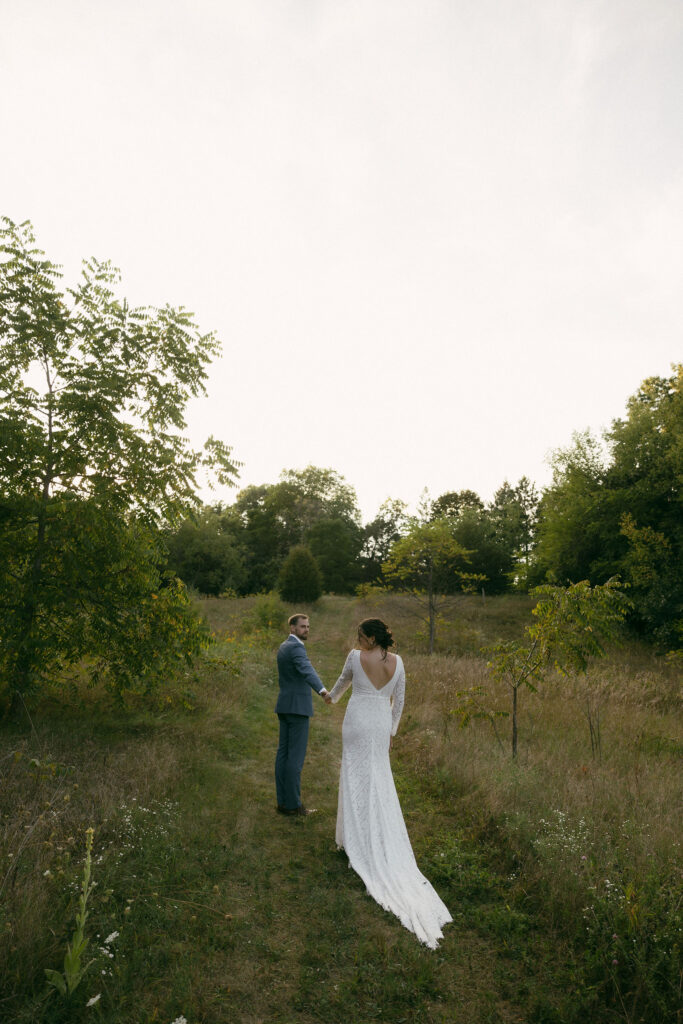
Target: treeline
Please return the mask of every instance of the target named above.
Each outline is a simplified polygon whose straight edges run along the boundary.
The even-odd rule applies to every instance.
[[[411,516],[402,500],[386,499],[373,520],[363,525],[354,489],[333,469],[286,470],[277,483],[245,487],[232,505],[207,507],[167,537],[170,565],[187,584],[206,595],[232,592],[241,595],[276,589],[295,596],[297,573],[305,580],[309,598],[320,592],[351,593],[361,584],[398,585],[391,554],[413,536],[428,574],[430,557],[443,591],[483,586],[491,594],[525,590],[544,582],[563,584],[587,579],[595,586],[618,574],[630,586],[634,628],[666,647],[680,646],[683,623],[683,518],[680,499],[683,470],[683,367],[678,366],[671,378],[648,378],[628,403],[626,419],[615,420],[601,441],[587,432],[575,435],[571,446],[553,456],[553,483],[541,494],[525,476],[514,486],[505,481],[488,505],[472,490],[449,491],[432,500],[425,495],[417,515]],[[456,545],[447,550],[441,533],[440,551],[430,550],[419,530],[429,523],[443,525]]]
[[[189,585],[202,593],[216,595],[228,591],[243,595],[281,587],[290,552],[307,547],[319,570],[321,591],[351,594],[361,583],[386,583],[384,568],[398,539],[409,537],[418,523],[446,520],[450,531],[462,551],[453,561],[453,568],[481,576],[489,593],[501,593],[526,579],[540,496],[525,477],[514,488],[505,482],[488,506],[471,490],[445,493],[433,501],[425,498],[418,516],[410,516],[405,502],[387,498],[372,521],[363,526],[354,489],[334,470],[310,466],[300,471],[286,470],[278,483],[244,488],[233,505],[206,507],[167,538],[171,568]]]

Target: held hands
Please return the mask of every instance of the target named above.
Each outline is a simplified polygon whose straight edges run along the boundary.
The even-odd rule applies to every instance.
[[[332,700],[328,691],[324,694],[321,694],[322,697],[326,704],[328,705],[332,704]]]

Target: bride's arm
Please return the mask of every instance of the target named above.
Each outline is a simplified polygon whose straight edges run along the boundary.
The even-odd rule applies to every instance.
[[[400,674],[393,692],[391,705],[392,715],[392,722],[391,735],[392,737],[396,735],[404,705],[405,697],[405,671],[401,664]]]
[[[350,651],[348,655],[341,674],[329,694],[332,702],[336,703],[351,684],[353,675],[353,651]]]

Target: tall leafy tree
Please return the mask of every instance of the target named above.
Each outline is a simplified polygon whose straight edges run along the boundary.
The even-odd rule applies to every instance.
[[[119,276],[109,263],[87,260],[75,289],[62,289],[60,272],[36,246],[31,226],[3,219],[0,231],[0,677],[19,698],[39,686],[43,678],[87,656],[115,689],[162,678],[175,658],[190,656],[201,645],[202,632],[183,592],[164,573],[159,528],[176,523],[196,502],[197,474],[203,466],[215,469],[221,482],[231,483],[237,471],[227,446],[210,438],[203,452],[192,449],[184,435],[184,410],[190,398],[203,394],[207,365],[219,349],[214,335],[201,333],[184,308],[132,308],[113,293]]]
[[[318,520],[307,533],[308,544],[318,563],[322,574],[324,591],[334,593],[345,593],[351,591],[359,581],[359,571],[358,556],[361,545],[361,531],[356,525],[340,518]]]
[[[374,582],[380,579],[382,574],[382,564],[387,560],[392,546],[408,530],[409,520],[406,503],[399,499],[387,498],[380,507],[375,518],[365,525],[363,532],[361,555],[362,570],[365,581]]]
[[[491,533],[491,540],[505,553],[512,563],[509,573],[518,586],[524,586],[528,576],[532,547],[538,516],[539,495],[535,485],[524,475],[513,488],[506,480],[495,494],[492,502],[487,510]]]
[[[542,497],[535,559],[539,576],[545,575],[560,582],[586,580],[598,585],[616,573],[632,584],[634,601],[631,623],[663,646],[680,645],[683,622],[683,366],[678,365],[670,378],[649,377],[628,401],[626,418],[615,420],[605,435],[606,449],[588,433],[576,435],[572,447],[555,455],[553,484]]]
[[[304,530],[310,529],[314,522],[322,518],[346,520],[360,526],[360,517],[355,490],[335,470],[310,465],[302,470],[284,470],[281,475],[281,480],[284,484],[291,485],[299,496],[299,514]]]
[[[456,519],[464,512],[470,510],[480,511],[484,509],[484,503],[477,493],[468,489],[458,491],[446,492],[434,500],[431,505],[431,518],[437,519],[442,518]]]
[[[604,447],[589,431],[574,434],[572,446],[556,451],[552,457],[553,482],[543,495],[540,506],[540,518],[535,556],[538,576],[548,575],[551,579],[560,583],[589,579],[594,582],[603,582],[617,571],[616,563],[624,547],[613,517],[611,527],[607,527],[607,497],[604,486],[607,459]],[[597,568],[606,555],[607,564],[601,572]]]
[[[482,585],[488,593],[495,594],[505,592],[509,586],[514,567],[514,551],[510,544],[506,544],[504,539],[497,537],[487,509],[465,508],[456,520],[450,520],[452,533],[455,539],[468,553],[468,570],[480,577]]]

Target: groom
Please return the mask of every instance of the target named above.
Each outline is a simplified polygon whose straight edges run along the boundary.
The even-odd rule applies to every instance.
[[[290,635],[281,645],[278,651],[277,660],[280,692],[275,709],[280,722],[279,741],[275,764],[275,775],[278,813],[304,816],[315,812],[301,804],[300,779],[306,752],[310,718],[313,714],[312,688],[329,704],[331,700],[326,689],[311,664],[304,645],[309,633],[309,618],[301,612],[289,617]]]

